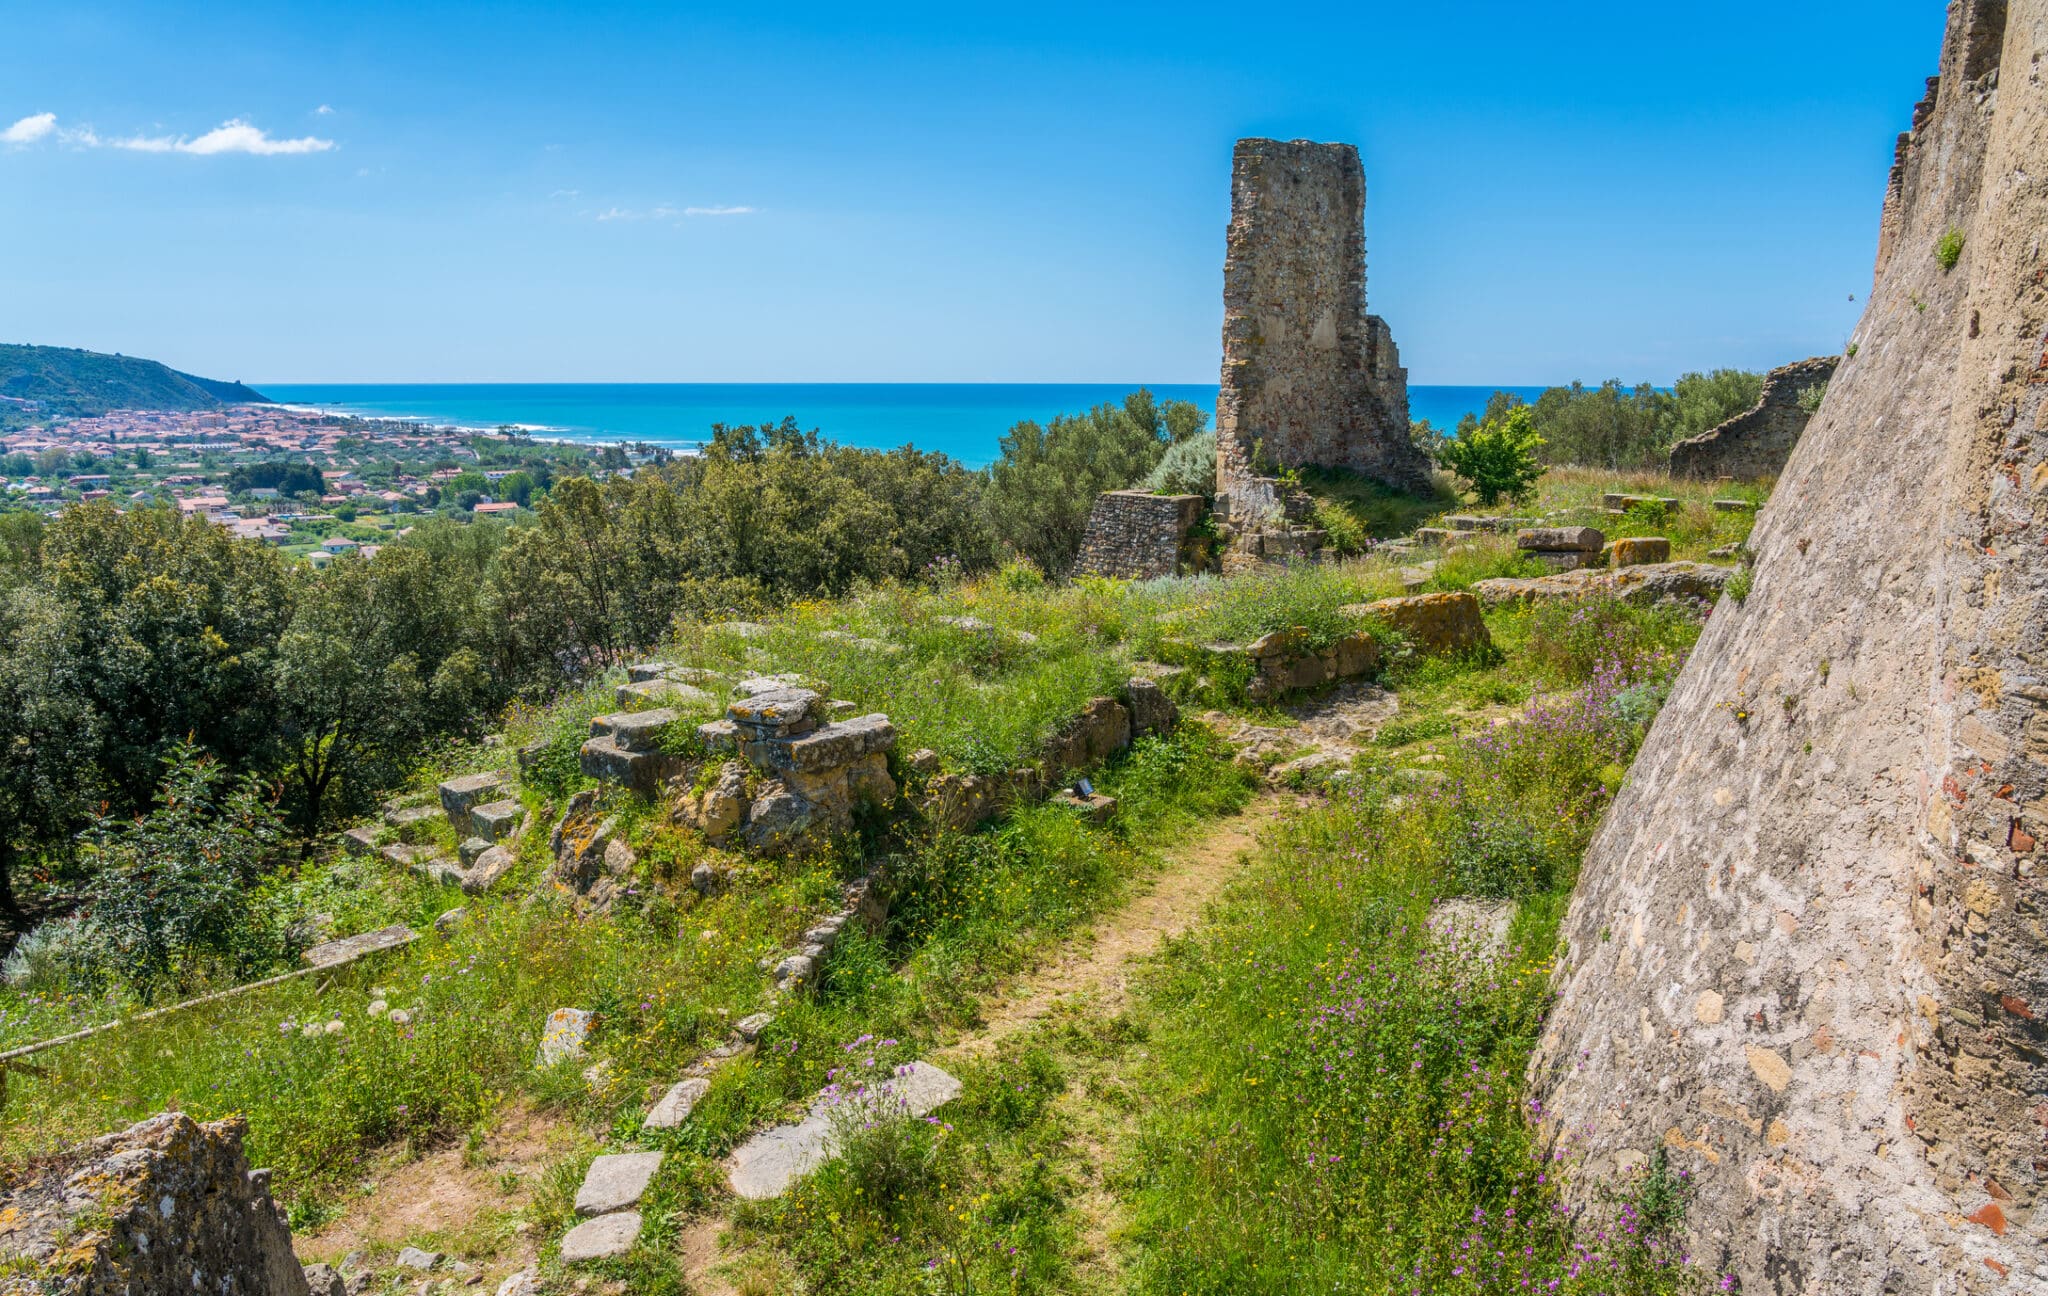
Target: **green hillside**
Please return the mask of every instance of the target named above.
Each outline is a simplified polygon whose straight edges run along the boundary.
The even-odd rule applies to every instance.
[[[64,415],[93,415],[116,409],[201,410],[232,403],[268,403],[263,394],[239,383],[212,380],[181,373],[155,361],[70,348],[0,344],[0,396],[40,402],[46,412]]]

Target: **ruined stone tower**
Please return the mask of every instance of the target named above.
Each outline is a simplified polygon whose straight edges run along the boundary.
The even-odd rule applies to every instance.
[[[1746,599],[1718,606],[1588,855],[1566,923],[1552,1011],[1530,1075],[1547,1133],[1579,1169],[1569,1183],[1582,1202],[1660,1150],[1689,1177],[1691,1253],[1750,1292],[1808,1296],[2048,1291],[2048,928],[2048,255],[2048,0],[1963,0],[1951,5],[1940,77],[1902,149],[1884,210],[1878,284],[1818,412],[1799,440],[1750,541],[1755,563]]]
[[[1272,491],[1256,486],[1261,465],[1343,467],[1408,490],[1427,487],[1430,463],[1410,442],[1406,377],[1386,322],[1366,313],[1364,234],[1365,182],[1357,151],[1349,145],[1244,138],[1235,147],[1224,288],[1223,360],[1217,417],[1219,493],[1238,516],[1272,506]]]

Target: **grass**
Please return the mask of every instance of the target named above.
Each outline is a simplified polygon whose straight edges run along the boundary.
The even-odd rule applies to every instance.
[[[1602,530],[1609,538],[1653,534],[1671,539],[1673,559],[1705,560],[1710,550],[1739,546],[1747,539],[1756,509],[1724,512],[1712,508],[1713,499],[1739,499],[1759,507],[1769,495],[1770,481],[1720,483],[1676,478],[1660,473],[1552,466],[1539,481],[1531,499],[1490,509],[1469,506],[1456,511],[1478,515],[1545,518],[1544,525],[1588,525]],[[1602,496],[1612,493],[1678,499],[1677,509],[1639,509],[1620,519],[1605,512]]]
[[[1624,1206],[1669,1184],[1626,1184],[1606,1241],[1593,1236],[1608,1220],[1573,1221],[1556,1195],[1555,1167],[1535,1143],[1524,1110],[1523,1073],[1545,1002],[1552,951],[1575,865],[1641,732],[1641,719],[1615,700],[1668,677],[1674,663],[1664,646],[1689,635],[1670,615],[1655,635],[1625,618],[1610,632],[1523,624],[1502,637],[1552,649],[1510,668],[1578,687],[1520,720],[1449,745],[1444,782],[1422,798],[1376,778],[1290,821],[1212,928],[1174,947],[1144,992],[1150,1063],[1142,1071],[1140,1136],[1122,1166],[1134,1258],[1129,1290],[1140,1293],[1679,1291],[1698,1277],[1676,1261],[1677,1234],[1667,1210],[1653,1229]],[[1474,888],[1520,896],[1501,952],[1431,934],[1426,921],[1433,902]],[[1515,844],[1550,867],[1475,888],[1460,859],[1476,844]],[[1615,641],[1627,655],[1587,664],[1568,648],[1588,636]],[[1442,699],[1460,690],[1440,677],[1417,681]]]

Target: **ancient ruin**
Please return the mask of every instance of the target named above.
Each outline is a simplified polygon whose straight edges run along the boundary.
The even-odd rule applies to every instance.
[[[1092,507],[1077,570],[1084,574],[1141,579],[1187,574],[1206,565],[1208,556],[1197,530],[1207,512],[1207,500],[1199,495],[1157,495],[1141,490],[1122,490],[1100,494]]]
[[[1752,480],[1776,476],[1784,467],[1817,407],[1817,395],[1825,390],[1840,361],[1836,356],[1815,357],[1774,369],[1766,376],[1758,403],[1704,433],[1675,445],[1670,452],[1670,470],[1673,476],[1703,478],[1729,477]]]
[[[1223,360],[1217,413],[1219,494],[1230,501],[1230,521],[1241,528],[1277,504],[1266,476],[1274,468],[1317,466],[1350,469],[1400,488],[1421,489],[1429,484],[1429,459],[1410,443],[1406,378],[1386,321],[1367,313],[1364,233],[1365,181],[1357,150],[1350,145],[1246,138],[1236,144],[1224,284]]]
[[[200,1124],[180,1112],[167,1112],[76,1148],[11,1185],[0,1199],[0,1253],[10,1257],[0,1288],[88,1296],[138,1296],[142,1293],[203,1292],[220,1296],[309,1296],[308,1280],[293,1252],[290,1232],[268,1189],[268,1170],[250,1170],[241,1148],[247,1125],[239,1119]]]
[[[1886,206],[1878,284],[1820,411],[1797,444],[1749,543],[1754,569],[1712,618],[1587,857],[1564,931],[1555,1005],[1531,1071],[1547,1134],[1576,1167],[1571,1192],[1580,1202],[1660,1154],[1688,1176],[1692,1254],[1751,1293],[1884,1293],[2042,1290],[2048,1178],[2048,942],[2041,923],[2042,843],[2048,836],[2048,204],[2047,0],[1970,0],[1951,5],[1940,80],[1916,119]]]

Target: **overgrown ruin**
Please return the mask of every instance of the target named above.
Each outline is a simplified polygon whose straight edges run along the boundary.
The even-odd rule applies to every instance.
[[[1839,356],[1815,357],[1775,368],[1766,375],[1757,403],[1701,434],[1673,445],[1668,462],[1674,477],[1760,479],[1773,477],[1783,470],[1838,365]]]
[[[1259,482],[1273,468],[1316,466],[1349,469],[1403,489],[1427,488],[1430,463],[1409,441],[1407,379],[1386,321],[1367,312],[1364,218],[1367,188],[1357,150],[1350,145],[1248,138],[1236,143],[1224,278],[1223,360],[1217,413],[1219,494],[1232,501],[1234,522],[1248,509],[1271,504]]]
[[[1751,1293],[1881,1293],[2041,1290],[2048,1162],[2048,938],[2042,926],[2041,842],[2048,833],[2048,184],[2048,0],[1971,0],[1951,6],[1940,77],[1916,114],[1885,204],[1877,286],[1819,411],[1797,445],[1754,532],[1748,590],[1716,611],[1588,855],[1566,925],[1555,1006],[1531,1070],[1545,1130],[1579,1167],[1571,1191],[1581,1203],[1660,1153],[1689,1177],[1692,1254]]]

